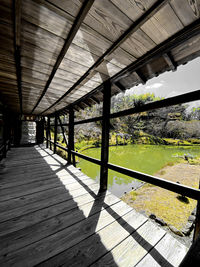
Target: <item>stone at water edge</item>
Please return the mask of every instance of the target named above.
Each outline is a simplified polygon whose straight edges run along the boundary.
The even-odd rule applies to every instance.
[[[182,232],[177,229],[177,228],[172,225],[169,225],[169,229],[175,234],[183,237],[184,236]]]
[[[150,214],[149,218],[155,220],[156,219],[156,215],[152,213],[153,214]]]
[[[161,226],[167,226],[167,224],[163,219],[156,217],[155,222],[159,223]]]

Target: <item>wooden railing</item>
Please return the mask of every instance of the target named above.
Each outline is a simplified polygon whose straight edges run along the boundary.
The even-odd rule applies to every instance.
[[[192,101],[199,100],[200,96],[200,90],[158,101],[156,101],[142,105],[125,110],[110,114],[110,99],[111,85],[109,82],[105,82],[104,86],[103,95],[103,112],[102,116],[97,117],[83,120],[79,121],[74,121],[74,116],[73,105],[69,110],[69,123],[62,124],[59,116],[56,112],[55,117],[55,123],[52,125],[50,125],[50,117],[48,117],[47,131],[46,132],[47,140],[46,144],[51,146],[53,144],[54,148],[54,152],[56,152],[56,147],[60,148],[68,153],[68,162],[69,164],[73,163],[75,166],[75,155],[100,166],[100,190],[107,190],[108,169],[113,170],[133,178],[135,178],[171,191],[189,197],[198,201],[199,203],[200,197],[200,190],[187,186],[176,183],[140,172],[118,166],[108,162],[109,148],[109,137],[110,119],[116,118],[129,115],[151,110],[158,109],[164,107],[185,103]],[[100,121],[102,122],[102,134],[101,155],[101,159],[96,159],[79,153],[74,150],[74,126],[80,124],[93,122]],[[63,136],[67,147],[64,147],[57,143],[57,127],[60,126],[62,130]],[[196,220],[195,237],[196,238],[199,232],[200,226],[200,216],[197,216]],[[50,127],[55,126],[54,135],[54,142],[50,140]],[[68,126],[68,144],[64,133],[64,127]],[[198,204],[197,207],[197,214],[199,214],[200,205]]]

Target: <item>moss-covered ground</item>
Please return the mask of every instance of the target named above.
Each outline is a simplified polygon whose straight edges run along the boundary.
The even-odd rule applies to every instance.
[[[157,217],[162,218],[165,222],[174,226],[181,231],[187,222],[188,218],[196,205],[196,201],[189,198],[184,198],[177,194],[167,190],[149,184],[145,184],[144,186],[139,189],[135,192],[129,192],[121,198],[127,203],[133,207],[138,211],[145,211],[148,215],[152,213],[156,215]],[[154,175],[165,179],[192,187],[197,188],[199,187],[200,169],[200,160],[195,160],[195,164],[185,163],[179,163],[173,166],[167,166]]]

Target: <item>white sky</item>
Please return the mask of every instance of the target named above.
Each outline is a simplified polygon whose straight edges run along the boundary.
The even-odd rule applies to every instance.
[[[191,61],[185,65],[183,65],[179,66],[175,72],[169,71],[171,72],[166,72],[162,74],[157,77],[151,79],[144,85],[139,85],[130,89],[126,91],[126,94],[138,94],[136,95],[147,93],[147,92],[154,93],[156,97],[157,96],[161,97],[165,97],[165,98],[173,96],[200,89],[200,57],[192,61]]]
[[[157,96],[166,98],[200,89],[200,57],[199,57],[184,65],[179,66],[175,72],[170,71],[162,74],[157,77],[151,79],[144,85],[139,85],[130,89],[126,91],[126,95],[132,94],[136,94],[138,95],[146,93],[153,93]],[[190,106],[200,106],[200,101],[195,101],[190,104]]]

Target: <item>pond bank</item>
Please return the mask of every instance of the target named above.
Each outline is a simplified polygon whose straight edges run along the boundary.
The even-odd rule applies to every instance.
[[[174,164],[181,161],[186,162],[183,156],[188,154],[194,156],[194,158],[200,157],[200,147],[194,146],[181,146],[147,145],[128,145],[124,146],[114,146],[110,147],[109,152],[109,162],[130,169],[148,174],[153,175],[163,168],[164,166]],[[136,188],[140,185],[141,181],[132,178],[111,170],[109,170],[108,189],[114,194],[120,198],[125,192],[129,192],[132,188]],[[99,182],[100,170],[99,166],[85,160],[80,159],[80,163],[76,165],[81,168],[82,172],[89,176],[97,182]],[[100,159],[101,153],[101,148],[94,148],[85,151],[82,153],[88,156],[98,159]]]
[[[121,199],[138,211],[144,213],[149,216],[153,219],[159,218],[162,225],[162,221],[164,222],[163,226],[166,228],[169,228],[172,233],[176,232],[176,238],[178,234],[182,240],[188,245],[192,236],[188,237],[189,231],[187,234],[186,227],[188,224],[188,219],[196,206],[196,201],[189,198],[183,198],[179,195],[175,193],[169,191],[149,184],[145,184],[144,186],[135,191],[131,191],[123,196]],[[200,169],[200,165],[192,165],[188,163],[179,163],[173,166],[167,166],[162,169],[154,175],[161,178],[167,179],[171,181],[197,188],[199,187]]]

